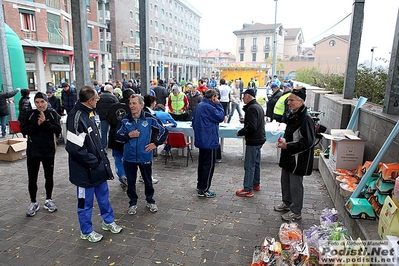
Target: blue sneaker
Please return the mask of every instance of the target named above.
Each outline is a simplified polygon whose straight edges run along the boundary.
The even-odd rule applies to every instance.
[[[204,192],[203,191],[199,191],[197,192],[199,197],[201,197],[212,198],[216,196],[216,193],[210,190],[208,190]]]

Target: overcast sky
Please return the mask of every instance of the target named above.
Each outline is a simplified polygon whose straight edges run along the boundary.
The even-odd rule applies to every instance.
[[[243,23],[251,23],[274,24],[275,18],[275,0],[188,0],[202,15],[201,22],[200,49],[218,49],[235,53],[236,43],[236,37],[233,31],[242,29]],[[302,28],[305,40],[305,47],[311,47],[316,42],[332,34],[339,35],[350,35],[351,16],[339,22],[352,12],[353,0],[277,0],[277,23],[282,23],[284,28]],[[365,12],[359,64],[371,60],[371,48],[374,47],[374,59],[380,57],[390,59],[390,53],[392,49],[393,37],[398,14],[399,0],[365,0]],[[338,23],[332,30],[327,30]]]

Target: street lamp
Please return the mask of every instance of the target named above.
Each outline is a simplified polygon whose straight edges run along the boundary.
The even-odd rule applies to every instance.
[[[336,70],[335,68],[336,72],[335,70],[336,75],[338,75],[337,67],[338,61],[340,58],[341,57],[336,57]]]
[[[374,45],[371,49],[372,54],[371,59],[370,67],[372,70],[373,66],[373,61],[374,49],[378,47],[374,47]]]
[[[277,57],[277,27],[276,29],[277,23],[277,4],[278,0],[274,0],[275,2],[275,14],[274,31],[274,38],[273,55],[272,70],[272,74],[273,76],[276,75],[276,71]]]

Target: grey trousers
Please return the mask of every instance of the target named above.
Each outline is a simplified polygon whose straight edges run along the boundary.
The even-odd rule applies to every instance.
[[[290,207],[291,211],[296,214],[300,214],[303,207],[304,188],[303,187],[303,177],[289,172],[283,169],[282,168],[281,177],[282,200],[285,204]]]

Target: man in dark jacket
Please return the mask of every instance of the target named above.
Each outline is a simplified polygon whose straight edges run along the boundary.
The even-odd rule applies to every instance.
[[[75,88],[71,88],[69,84],[70,83],[65,82],[61,84],[63,89],[61,95],[62,107],[69,115],[69,113],[73,108],[77,99],[77,92]]]
[[[0,117],[1,131],[2,129],[1,136],[3,138],[5,138],[6,134],[6,117],[10,114],[9,111],[9,107],[7,101],[8,98],[11,98],[15,96],[20,90],[20,88],[17,89],[10,92],[0,92]]]
[[[46,93],[48,98],[49,103],[51,104],[51,108],[55,110],[59,115],[62,115],[61,105],[60,103],[60,99],[53,93],[55,92],[50,89],[48,89]]]
[[[186,119],[191,120],[192,120],[192,118],[194,110],[198,104],[202,101],[203,97],[203,95],[199,92],[197,90],[191,83],[187,83],[186,86],[187,89],[186,94],[189,104],[187,110],[188,118]]]
[[[280,87],[273,83],[271,86],[272,92],[273,93],[267,103],[266,115],[270,122],[271,121],[273,120],[273,116],[274,108],[277,102],[282,94],[282,92],[280,89]]]
[[[116,97],[113,93],[113,89],[112,85],[108,84],[104,86],[104,90],[101,94],[100,99],[97,104],[97,111],[99,115],[101,132],[101,142],[103,146],[103,148],[106,148],[108,143],[108,133],[109,125],[106,119],[107,113],[111,105],[118,103],[118,99]]]
[[[202,102],[198,104],[193,113],[192,125],[194,132],[195,147],[199,148],[198,167],[198,174],[197,186],[198,196],[201,197],[211,198],[216,196],[215,192],[210,190],[213,175],[216,161],[216,155],[219,144],[219,123],[223,122],[224,118],[224,110],[218,99],[216,91],[212,89],[204,91],[205,97]]]
[[[112,155],[114,159],[116,171],[120,182],[123,188],[127,187],[127,180],[126,175],[123,164],[123,150],[124,144],[116,141],[115,136],[117,126],[124,116],[130,112],[129,103],[129,99],[132,94],[134,94],[134,90],[126,88],[122,93],[123,97],[119,102],[114,104],[110,107],[106,116],[106,119],[110,127],[109,133],[109,137],[108,146],[112,151]]]
[[[32,105],[31,104],[29,94],[30,96],[30,90],[28,89],[22,89],[21,92],[22,97],[20,99],[18,104],[19,108],[18,122],[19,120],[22,124],[26,111],[32,109]]]
[[[109,201],[109,192],[107,180],[114,178],[110,167],[110,163],[102,146],[95,120],[95,110],[97,102],[99,98],[98,94],[94,88],[89,86],[84,86],[79,93],[79,100],[68,115],[67,122],[67,137],[66,150],[69,155],[69,179],[72,184],[76,185],[77,189],[78,207],[78,215],[81,233],[80,237],[91,242],[97,242],[101,240],[103,236],[94,231],[91,218],[92,214],[94,195],[96,196],[102,218],[103,218],[102,229],[114,233],[119,233],[123,228],[115,223],[113,210]]]
[[[300,89],[294,89],[288,99],[289,109],[291,113],[288,118],[288,123],[285,131],[284,138],[280,139],[277,145],[281,150],[281,155],[279,165],[282,169],[281,176],[282,204],[275,206],[274,211],[287,212],[282,215],[282,219],[289,221],[301,219],[301,213],[303,206],[304,189],[303,186],[303,176],[312,174],[314,152],[315,130],[314,122],[308,113],[307,108],[304,102],[306,98],[306,88]]]
[[[56,146],[55,142],[56,138],[61,132],[60,118],[56,111],[51,108],[48,108],[48,100],[46,95],[41,92],[37,92],[34,98],[34,101],[36,108],[35,110],[27,110],[23,119],[21,126],[21,131],[23,135],[27,135],[27,158],[28,180],[28,189],[31,201],[26,214],[27,217],[33,217],[39,209],[39,205],[36,200],[37,192],[38,188],[37,184],[40,165],[42,162],[44,173],[45,181],[46,199],[43,207],[50,212],[58,211],[52,200],[52,193],[54,185],[53,177],[54,167],[54,162]]]
[[[244,127],[237,132],[237,136],[244,136],[246,141],[245,154],[244,169],[245,171],[243,185],[244,189],[237,190],[235,195],[242,197],[251,197],[254,195],[253,190],[258,191],[260,190],[260,171],[261,149],[266,140],[265,129],[264,111],[255,98],[255,93],[254,89],[247,89],[243,95],[243,100],[246,105],[243,108],[245,113],[244,122]]]
[[[169,91],[168,90],[164,85],[163,80],[159,80],[158,83],[158,85],[153,88],[154,93],[155,91],[155,95],[157,98],[157,103],[166,106],[166,99],[167,99],[169,95]]]

